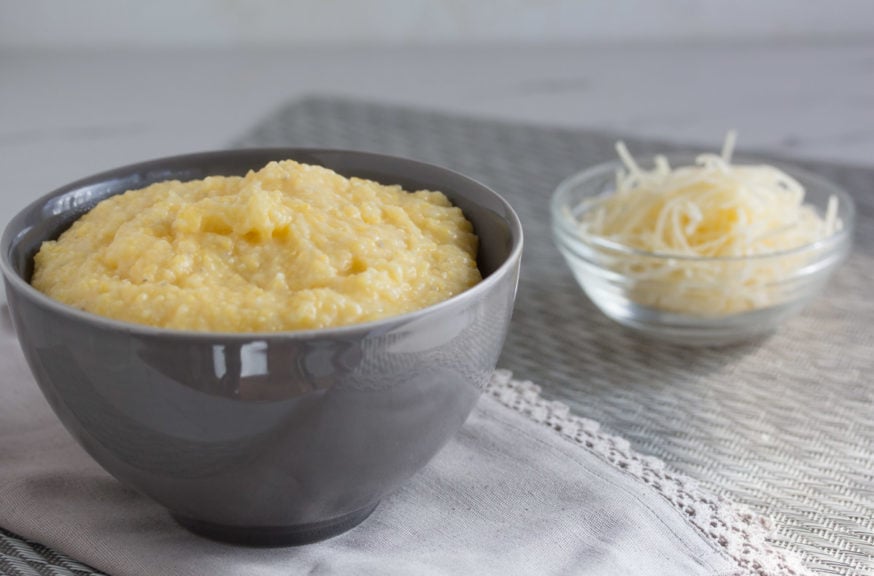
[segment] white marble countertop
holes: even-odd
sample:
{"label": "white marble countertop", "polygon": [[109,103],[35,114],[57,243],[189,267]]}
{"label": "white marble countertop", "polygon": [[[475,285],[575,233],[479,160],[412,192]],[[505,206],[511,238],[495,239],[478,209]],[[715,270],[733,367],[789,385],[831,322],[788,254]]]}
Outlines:
{"label": "white marble countertop", "polygon": [[315,49],[275,51],[112,53],[68,53],[0,52],[0,168],[6,179],[0,191],[0,220],[4,222],[31,199],[72,180],[110,167],[154,157],[221,147],[284,102],[306,94],[333,94],[569,127],[583,127],[717,146],[728,127],[740,130],[740,149],[767,150],[798,156],[874,166],[874,42],[825,44],[611,45],[536,47],[498,47]]}
{"label": "white marble countertop", "polygon": [[0,226],[28,202],[72,180],[127,163],[179,153],[221,148],[287,101],[306,95],[337,95],[513,120],[621,133],[719,147],[727,128],[740,131],[739,151],[760,151],[874,167],[874,40],[870,42],[590,46],[319,49],[272,51],[189,51],[141,53],[84,53],[0,52],[0,170],[5,175],[0,191]]}

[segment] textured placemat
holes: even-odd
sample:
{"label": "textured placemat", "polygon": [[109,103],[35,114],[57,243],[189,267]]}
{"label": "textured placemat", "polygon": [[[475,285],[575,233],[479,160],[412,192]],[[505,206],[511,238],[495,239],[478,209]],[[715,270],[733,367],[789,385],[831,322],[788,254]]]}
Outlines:
{"label": "textured placemat", "polygon": [[[874,361],[874,170],[804,162],[800,164],[849,189],[858,203],[858,220],[855,252],[820,299],[768,340],[724,349],[685,349],[648,341],[626,332],[599,313],[584,297],[550,240],[547,199],[560,180],[581,168],[614,157],[615,136],[458,117],[439,113],[334,99],[315,99],[296,102],[272,115],[236,144],[321,146],[363,149],[407,156],[448,166],[480,180],[503,194],[520,214],[526,233],[526,249],[515,317],[500,365],[543,385],[546,395],[567,402],[576,413],[597,420],[632,443],[635,448],[665,460],[670,465],[773,519],[778,528],[776,544],[800,553],[810,567],[823,574],[860,575],[874,573],[874,390],[868,381]],[[681,150],[676,146],[625,139],[634,153]]]}
{"label": "textured placemat", "polygon": [[102,574],[85,565],[80,563],[41,544],[24,540],[0,527],[0,575],[9,576],[98,576]]}
{"label": "textured placemat", "polygon": [[[874,171],[823,164],[799,163],[848,188],[858,201],[857,250],[821,300],[767,341],[732,348],[688,350],[650,342],[627,333],[602,316],[583,296],[551,242],[548,223],[548,198],[558,181],[582,167],[613,157],[614,136],[497,122],[349,101],[321,98],[295,102],[266,119],[261,126],[235,144],[345,147],[399,154],[448,166],[479,179],[509,198],[525,225],[527,246],[514,323],[500,365],[544,385],[545,395],[565,401],[578,414],[602,422],[610,430],[632,441],[633,448],[659,457],[718,492],[742,502],[776,521],[775,544],[799,552],[811,568],[823,574],[869,574],[874,568],[874,393],[866,383],[874,352],[874,304],[867,299],[874,277]],[[91,576],[89,569],[50,550],[0,531],[0,573]],[[679,148],[625,139],[636,154],[675,150]]]}

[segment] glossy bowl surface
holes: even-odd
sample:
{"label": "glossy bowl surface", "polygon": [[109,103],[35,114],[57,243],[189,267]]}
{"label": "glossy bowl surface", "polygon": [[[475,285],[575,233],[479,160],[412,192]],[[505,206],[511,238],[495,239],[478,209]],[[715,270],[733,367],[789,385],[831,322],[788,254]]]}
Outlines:
{"label": "glossy bowl surface", "polygon": [[[13,218],[3,234],[0,259],[10,309],[19,340],[36,381],[58,417],[88,453],[110,473],[163,505],[182,525],[213,538],[258,545],[297,544],[319,540],[347,530],[364,519],[384,496],[425,465],[463,424],[495,366],[506,335],[516,292],[522,248],[522,228],[512,208],[491,189],[450,170],[405,159],[353,151],[305,149],[251,149],[176,156],[119,168],[75,182],[37,200]],[[485,280],[464,293],[426,309],[365,324],[310,331],[244,334],[173,331],[115,321],[70,308],[41,294],[29,285],[33,257],[43,241],[54,238],[103,198],[163,180],[239,174],[283,158],[326,166],[344,175],[364,177],[413,189],[442,190],[471,220],[480,239],[478,263]]]}
{"label": "glossy bowl surface", "polygon": [[[585,294],[607,316],[625,326],[653,338],[683,345],[721,345],[741,342],[773,332],[782,321],[798,312],[822,291],[831,275],[850,252],[855,214],[853,200],[845,191],[813,174],[790,166],[776,165],[806,188],[805,203],[812,204],[822,216],[831,196],[836,197],[842,228],[823,240],[792,250],[755,256],[707,258],[659,254],[635,249],[604,238],[586,237],[580,233],[580,225],[602,197],[614,193],[616,171],[623,167],[619,161],[593,166],[568,178],[558,186],[551,200],[552,231],[555,242]],[[638,272],[677,270],[695,281],[682,284],[683,298],[707,304],[721,299],[750,298],[749,309],[708,313],[678,309],[659,302],[659,295],[676,296],[676,280],[660,280],[658,276]],[[776,270],[775,278],[748,292],[742,287],[736,290],[724,280],[759,273],[770,276]],[[689,166],[696,158],[690,155],[666,155],[671,166]],[[655,161],[651,158],[637,161],[648,170]],[[739,158],[737,164],[762,164],[753,159]],[[712,270],[719,270],[712,281],[701,281]]]}

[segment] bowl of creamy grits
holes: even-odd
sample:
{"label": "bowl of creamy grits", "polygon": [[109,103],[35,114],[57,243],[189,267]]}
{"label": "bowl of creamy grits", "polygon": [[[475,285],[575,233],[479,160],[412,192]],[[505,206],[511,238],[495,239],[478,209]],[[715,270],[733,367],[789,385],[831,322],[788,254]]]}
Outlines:
{"label": "bowl of creamy grits", "polygon": [[19,341],[40,388],[60,420],[91,456],[116,478],[163,505],[181,525],[210,538],[252,545],[292,545],[318,541],[343,532],[363,521],[384,497],[427,463],[463,424],[496,364],[512,315],[522,250],[522,228],[510,205],[488,187],[448,169],[397,157],[351,151],[308,149],[247,149],[176,156],[123,167],[80,180],[36,200],[11,220],[2,237],[2,268],[10,310]]}

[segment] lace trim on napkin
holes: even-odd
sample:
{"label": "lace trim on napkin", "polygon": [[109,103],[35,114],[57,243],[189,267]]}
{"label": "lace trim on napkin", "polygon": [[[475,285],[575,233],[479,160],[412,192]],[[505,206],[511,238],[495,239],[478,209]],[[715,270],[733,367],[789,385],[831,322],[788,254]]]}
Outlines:
{"label": "lace trim on napkin", "polygon": [[768,520],[741,506],[709,493],[695,481],[670,471],[661,460],[636,453],[625,439],[602,432],[597,422],[571,414],[569,408],[561,402],[544,400],[540,395],[541,388],[529,381],[514,380],[511,371],[497,370],[486,387],[486,392],[503,404],[556,431],[653,488],[685,516],[687,520],[707,538],[719,547],[749,574],[757,576],[807,576],[812,574],[797,559],[772,546],[767,539],[773,528]]}

